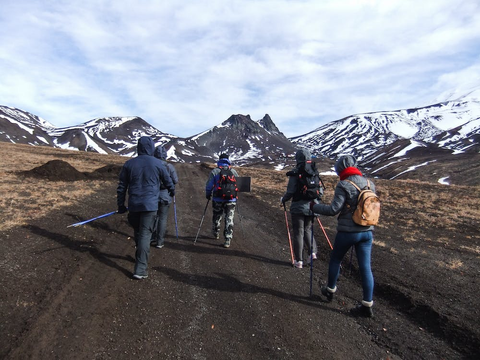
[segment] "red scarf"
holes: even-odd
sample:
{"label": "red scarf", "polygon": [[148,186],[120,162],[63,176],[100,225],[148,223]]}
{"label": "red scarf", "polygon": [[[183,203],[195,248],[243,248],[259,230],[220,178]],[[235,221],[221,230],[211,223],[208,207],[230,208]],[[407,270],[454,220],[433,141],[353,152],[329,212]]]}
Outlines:
{"label": "red scarf", "polygon": [[339,174],[340,178],[340,180],[344,180],[350,176],[354,175],[358,175],[363,176],[361,172],[357,168],[353,167],[347,167]]}

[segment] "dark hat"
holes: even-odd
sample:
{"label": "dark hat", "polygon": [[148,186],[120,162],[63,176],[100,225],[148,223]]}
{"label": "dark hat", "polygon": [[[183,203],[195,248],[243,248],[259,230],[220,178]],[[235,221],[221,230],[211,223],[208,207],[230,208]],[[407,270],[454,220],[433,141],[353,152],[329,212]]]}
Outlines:
{"label": "dark hat", "polygon": [[219,159],[229,159],[229,155],[225,153],[222,153],[219,157]]}

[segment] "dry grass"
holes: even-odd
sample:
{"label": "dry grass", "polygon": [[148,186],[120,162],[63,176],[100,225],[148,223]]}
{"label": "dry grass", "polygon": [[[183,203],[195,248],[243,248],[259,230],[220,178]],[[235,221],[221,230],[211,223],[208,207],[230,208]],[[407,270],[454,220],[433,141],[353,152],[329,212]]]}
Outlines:
{"label": "dry grass", "polygon": [[3,220],[0,224],[0,231],[4,231],[16,226],[25,224],[31,219],[41,218],[52,210],[81,202],[84,197],[101,190],[104,185],[104,180],[67,182],[58,181],[54,182],[41,179],[22,176],[17,173],[21,171],[27,171],[42,165],[51,160],[57,159],[66,161],[80,171],[90,172],[100,167],[110,164],[123,164],[125,158],[114,155],[105,155],[79,152],[43,147],[37,147],[0,142],[0,162],[1,166],[0,175],[0,216]]}
{"label": "dry grass", "polygon": [[[0,190],[3,195],[0,199],[0,215],[2,219],[0,230],[5,230],[34,218],[39,218],[53,209],[81,202],[83,197],[102,189],[104,182],[99,180],[90,180],[70,182],[55,182],[23,177],[16,172],[29,170],[42,165],[50,160],[59,159],[67,162],[81,172],[89,172],[109,164],[123,164],[126,158],[115,155],[105,155],[56,149],[45,147],[37,147],[0,142]],[[386,230],[382,240],[387,248],[390,234],[394,235],[400,233],[404,234],[404,241],[414,244],[419,241],[431,241],[447,247],[450,238],[442,237],[432,238],[429,233],[429,229],[444,229],[451,233],[459,229],[478,229],[480,216],[480,187],[450,186],[407,180],[390,181],[376,179],[377,192],[382,201],[382,212],[379,227]],[[250,176],[252,180],[252,195],[278,209],[280,197],[284,194],[288,181],[285,171],[280,171],[250,167],[236,167],[240,176]],[[324,176],[323,180],[326,186],[324,202],[330,203],[339,177],[333,176]],[[471,245],[466,244],[467,249],[478,254],[480,249],[474,244],[478,239],[478,235],[468,235]],[[202,164],[213,169],[214,164]],[[18,211],[20,203],[25,210]],[[468,233],[479,234],[471,230]]]}

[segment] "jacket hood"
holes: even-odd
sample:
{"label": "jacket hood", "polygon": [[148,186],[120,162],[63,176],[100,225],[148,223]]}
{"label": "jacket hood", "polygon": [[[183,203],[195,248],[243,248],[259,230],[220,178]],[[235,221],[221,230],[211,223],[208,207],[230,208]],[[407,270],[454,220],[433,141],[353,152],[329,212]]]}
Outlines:
{"label": "jacket hood", "polygon": [[301,149],[296,152],[295,157],[297,164],[298,165],[302,163],[304,163],[309,160],[311,160],[311,154],[309,150],[305,149]]}
{"label": "jacket hood", "polygon": [[159,159],[162,160],[166,160],[167,156],[167,152],[164,147],[160,145],[155,148],[154,156]]}
{"label": "jacket hood", "polygon": [[351,155],[343,155],[338,158],[334,166],[335,170],[338,175],[344,170],[349,167],[357,167],[357,162],[355,157]]}
{"label": "jacket hood", "polygon": [[218,160],[217,165],[219,167],[229,167],[231,164],[230,160],[226,158],[223,158]]}
{"label": "jacket hood", "polygon": [[140,155],[147,155],[154,156],[155,146],[154,142],[152,138],[147,136],[143,136],[139,138],[137,148],[137,154]]}

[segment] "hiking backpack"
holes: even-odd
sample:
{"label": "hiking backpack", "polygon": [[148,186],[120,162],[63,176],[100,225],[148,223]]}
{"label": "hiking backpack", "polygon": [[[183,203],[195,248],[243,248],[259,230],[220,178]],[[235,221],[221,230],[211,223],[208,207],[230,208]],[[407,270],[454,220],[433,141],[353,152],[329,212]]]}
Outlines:
{"label": "hiking backpack", "polygon": [[293,199],[294,201],[303,200],[311,200],[320,199],[323,194],[323,188],[321,185],[321,180],[318,171],[316,167],[316,163],[310,160],[306,161],[305,165],[299,168],[295,173],[298,177],[298,186],[297,191]]}
{"label": "hiking backpack", "polygon": [[365,189],[361,189],[353,182],[349,180],[345,180],[350,183],[360,192],[357,199],[357,207],[354,209],[352,217],[353,221],[358,225],[364,226],[368,226],[377,225],[379,220],[380,212],[380,201],[378,197],[371,189],[369,180],[367,178],[367,185]]}
{"label": "hiking backpack", "polygon": [[230,168],[221,168],[219,175],[219,181],[215,184],[213,194],[214,197],[223,199],[224,200],[232,200],[237,198],[238,188],[237,189],[236,179],[233,173]]}

